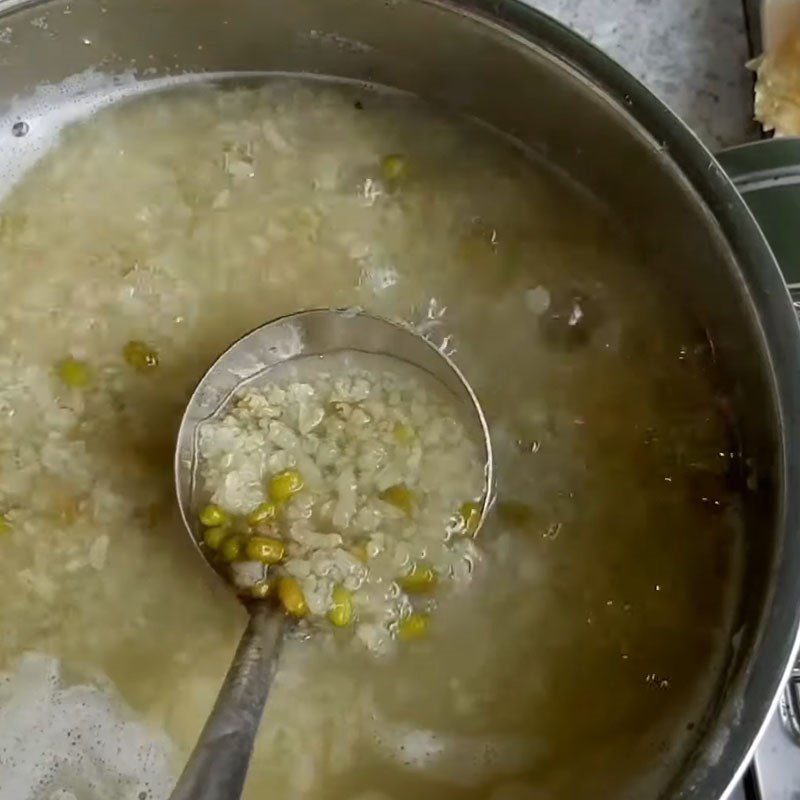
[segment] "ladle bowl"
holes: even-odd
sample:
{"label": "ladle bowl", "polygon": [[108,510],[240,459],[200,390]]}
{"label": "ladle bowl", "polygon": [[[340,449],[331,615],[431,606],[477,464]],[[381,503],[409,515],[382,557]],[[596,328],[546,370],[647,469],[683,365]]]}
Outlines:
{"label": "ladle bowl", "polygon": [[[491,502],[494,473],[489,427],[474,391],[453,361],[436,345],[406,325],[351,309],[316,309],[282,317],[253,330],[239,339],[212,364],[190,397],[178,433],[175,460],[175,475],[178,504],[185,527],[207,564],[211,564],[202,544],[202,531],[197,521],[198,440],[203,423],[225,414],[241,391],[270,379],[270,371],[293,360],[348,352],[384,356],[427,373],[454,399],[454,410],[466,424],[466,432],[482,444],[486,479],[480,518],[474,534],[479,530]],[[247,600],[250,618],[209,718],[171,796],[171,800],[237,800],[241,795],[256,735],[277,664],[278,655],[289,618],[268,600]]]}

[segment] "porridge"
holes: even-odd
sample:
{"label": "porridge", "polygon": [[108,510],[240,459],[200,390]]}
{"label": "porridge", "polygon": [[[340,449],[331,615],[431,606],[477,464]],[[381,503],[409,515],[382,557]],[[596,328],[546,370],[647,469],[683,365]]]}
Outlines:
{"label": "porridge", "polygon": [[479,553],[472,539],[481,513],[485,479],[480,446],[470,439],[457,413],[457,401],[421,370],[386,357],[346,352],[289,362],[285,379],[245,389],[221,419],[208,420],[199,427],[200,475],[210,502],[199,513],[206,551],[246,596],[266,597],[273,592],[290,615],[343,628],[354,625],[358,639],[371,650],[385,651],[394,635],[407,639],[423,636],[440,577],[457,584],[470,579]]}
{"label": "porridge", "polygon": [[[4,610],[0,650],[0,800],[163,799],[202,727],[247,618],[230,589],[205,568],[177,518],[171,473],[175,434],[189,394],[214,357],[247,330],[301,308],[355,307],[412,324],[447,350],[469,379],[489,419],[497,469],[497,500],[477,539],[481,552],[467,581],[446,592],[449,571],[463,568],[469,554],[446,548],[436,556],[439,586],[432,594],[398,592],[393,620],[435,601],[424,636],[377,656],[352,636],[322,635],[286,642],[248,777],[247,798],[338,800],[571,800],[646,796],[640,777],[659,787],[659,769],[680,755],[722,670],[735,593],[740,532],[737,498],[728,483],[732,445],[713,381],[713,355],[702,329],[654,279],[646,253],[592,197],[488,131],[406,99],[355,87],[285,80],[196,84],[134,97],[71,126],[0,202],[0,513],[0,601]],[[218,514],[269,516],[269,496],[223,487],[217,465],[224,438],[250,429],[267,396],[256,393],[207,433],[209,530],[220,527]],[[305,510],[311,463],[279,459],[256,470],[291,494],[281,525]],[[376,482],[369,493],[388,492],[379,511],[404,526],[404,493],[422,472]],[[475,496],[472,481],[439,489],[425,480],[438,522]],[[413,574],[414,548],[390,568],[398,581]],[[357,424],[358,408],[344,408],[322,425]],[[324,512],[359,514],[372,498]],[[335,583],[361,573],[357,555]],[[472,550],[470,539],[454,533],[452,546]]]}

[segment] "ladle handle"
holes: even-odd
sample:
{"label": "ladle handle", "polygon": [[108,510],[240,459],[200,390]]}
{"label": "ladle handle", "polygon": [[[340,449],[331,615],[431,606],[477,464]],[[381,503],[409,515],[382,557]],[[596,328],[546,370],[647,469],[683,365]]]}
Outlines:
{"label": "ladle handle", "polygon": [[239,800],[248,769],[255,738],[274,674],[286,619],[282,613],[267,603],[261,602],[253,605],[249,622],[240,642],[215,704],[195,747],[171,795],[170,800]]}

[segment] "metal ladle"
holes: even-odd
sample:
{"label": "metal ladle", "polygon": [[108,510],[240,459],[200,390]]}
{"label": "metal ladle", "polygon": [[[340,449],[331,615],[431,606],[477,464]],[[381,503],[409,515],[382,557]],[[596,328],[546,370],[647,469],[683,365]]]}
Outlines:
{"label": "metal ladle", "polygon": [[[200,381],[190,399],[179,429],[175,458],[175,474],[178,503],[185,526],[206,563],[210,564],[201,548],[202,534],[196,521],[195,490],[198,457],[197,446],[200,425],[207,420],[224,415],[240,390],[264,380],[271,368],[295,359],[346,351],[388,356],[427,372],[452,394],[467,426],[467,432],[483,444],[486,467],[486,488],[480,519],[481,523],[488,508],[493,484],[493,460],[487,422],[472,388],[452,361],[427,340],[407,327],[359,311],[322,309],[301,312],[272,321],[243,336],[217,359]],[[258,727],[274,675],[284,631],[290,623],[288,617],[267,600],[247,601],[250,618],[215,704],[192,753],[172,793],[171,800],[236,800],[241,796]]]}

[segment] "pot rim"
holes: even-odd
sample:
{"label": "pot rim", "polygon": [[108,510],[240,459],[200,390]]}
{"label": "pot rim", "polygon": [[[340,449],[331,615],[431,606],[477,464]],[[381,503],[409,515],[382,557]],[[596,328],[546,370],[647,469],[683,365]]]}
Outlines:
{"label": "pot rim", "polygon": [[[414,0],[471,19],[550,58],[594,87],[659,148],[714,221],[732,255],[732,260],[754,310],[754,321],[766,352],[771,393],[777,419],[779,476],[776,482],[778,545],[771,571],[772,585],[767,611],[759,632],[759,645],[744,676],[743,692],[726,695],[717,711],[719,743],[708,737],[698,740],[716,753],[707,762],[688,762],[686,771],[666,790],[666,797],[727,798],[742,777],[776,706],[800,646],[800,584],[795,574],[800,563],[800,492],[794,501],[789,487],[800,487],[800,354],[800,329],[793,305],[777,263],[755,219],[724,170],[701,140],[673,111],[623,67],[576,32],[521,0]],[[55,4],[59,0],[0,0],[0,23],[24,9]],[[739,719],[744,709],[754,709],[744,723]]]}

